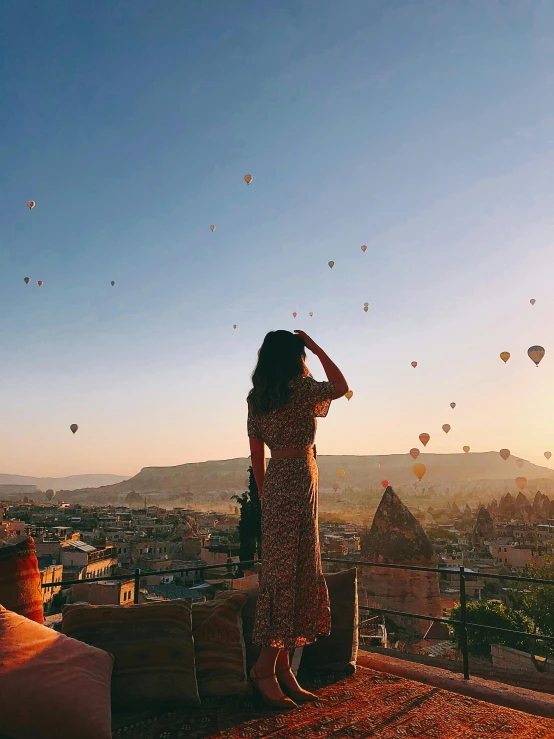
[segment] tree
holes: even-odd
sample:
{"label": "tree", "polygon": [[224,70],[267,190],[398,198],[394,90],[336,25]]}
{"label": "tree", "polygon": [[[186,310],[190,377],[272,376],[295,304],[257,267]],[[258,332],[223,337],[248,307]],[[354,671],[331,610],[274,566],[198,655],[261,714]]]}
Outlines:
{"label": "tree", "polygon": [[[515,610],[508,608],[500,602],[469,602],[466,607],[466,617],[468,622],[531,633],[534,631],[534,625],[530,618]],[[484,629],[468,627],[467,632],[468,650],[471,655],[481,657],[490,655],[490,645],[495,644],[507,646],[525,651],[529,647],[532,640],[516,634],[510,634]],[[461,626],[456,624],[449,626],[450,633],[460,651],[462,647],[461,638]],[[461,608],[458,603],[452,610],[451,618],[461,620]]]}
{"label": "tree", "polygon": [[[510,590],[509,595],[514,607],[527,614],[534,622],[540,633],[550,636],[554,636],[554,585],[543,584],[521,583],[516,581]],[[530,564],[523,569],[522,576],[554,580],[554,560],[553,556],[546,556],[543,564]]]}
{"label": "tree", "polygon": [[[249,477],[248,490],[244,492],[241,496],[236,495],[232,497],[237,501],[241,509],[240,518],[238,526],[240,549],[239,553],[241,561],[250,561],[254,559],[254,555],[258,550],[258,556],[261,557],[261,507],[259,495],[252,468],[253,467],[249,467],[248,472]],[[242,575],[242,569],[240,566],[239,571]]]}

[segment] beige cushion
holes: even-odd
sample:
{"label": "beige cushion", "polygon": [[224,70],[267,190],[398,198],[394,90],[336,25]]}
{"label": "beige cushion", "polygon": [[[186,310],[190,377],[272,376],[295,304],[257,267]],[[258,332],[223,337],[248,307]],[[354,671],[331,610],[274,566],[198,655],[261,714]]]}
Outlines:
{"label": "beige cushion", "polygon": [[74,638],[112,653],[115,659],[112,681],[112,702],[119,708],[142,706],[155,709],[188,705],[198,705],[199,699],[195,673],[195,663],[192,631],[191,602],[183,600],[123,606],[96,606],[85,604],[74,604],[63,607],[62,632]]}
{"label": "beige cushion", "polygon": [[16,739],[62,739],[67,736],[82,739],[111,739],[110,684],[113,661],[112,655],[63,635],[15,613],[0,607],[0,733]]}
{"label": "beige cushion", "polygon": [[196,671],[199,693],[201,697],[211,695],[220,696],[249,693],[249,687],[246,676],[245,649],[241,612],[248,599],[247,593],[235,592],[226,599],[193,604],[192,618],[195,649]]}

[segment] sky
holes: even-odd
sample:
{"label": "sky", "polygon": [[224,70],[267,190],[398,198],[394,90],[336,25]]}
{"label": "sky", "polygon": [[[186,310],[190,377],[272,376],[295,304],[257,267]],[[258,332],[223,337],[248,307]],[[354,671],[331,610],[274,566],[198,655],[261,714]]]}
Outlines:
{"label": "sky", "polygon": [[[91,472],[133,475],[142,468],[248,455],[245,399],[259,346],[267,330],[303,328],[320,344],[343,371],[355,396],[337,401],[318,429],[318,454],[380,454],[408,452],[423,431],[431,435],[428,452],[488,451],[505,447],[530,461],[547,464],[542,452],[554,448],[554,4],[537,0],[402,1],[398,0],[227,0],[221,3],[141,0],[99,0],[92,2],[21,0],[0,5],[0,472],[48,477]],[[528,358],[527,348],[538,343],[547,351],[538,369]],[[316,379],[325,379],[317,358],[307,359]],[[513,355],[506,365],[498,357],[504,349]]]}

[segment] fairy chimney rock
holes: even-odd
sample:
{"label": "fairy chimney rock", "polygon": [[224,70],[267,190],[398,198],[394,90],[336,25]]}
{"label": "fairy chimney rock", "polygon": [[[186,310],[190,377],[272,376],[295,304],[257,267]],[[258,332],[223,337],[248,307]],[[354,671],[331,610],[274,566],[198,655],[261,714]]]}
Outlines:
{"label": "fairy chimney rock", "polygon": [[[438,559],[421,525],[389,485],[384,492],[370,529],[362,538],[361,549],[363,559],[375,562],[412,565],[433,568],[438,566]],[[383,608],[436,617],[442,616],[438,572],[402,570],[383,568],[362,567],[361,581],[368,595],[368,605]],[[424,634],[431,623],[421,619],[390,616],[399,625]]]}
{"label": "fairy chimney rock", "polygon": [[490,541],[494,536],[494,523],[489,511],[484,507],[480,507],[472,534],[472,542],[474,546],[482,546],[486,541]]}
{"label": "fairy chimney rock", "polygon": [[422,526],[389,485],[385,491],[375,514],[371,529],[361,543],[362,555],[365,559],[382,562],[416,564],[422,561],[428,562],[434,557],[434,551]]}

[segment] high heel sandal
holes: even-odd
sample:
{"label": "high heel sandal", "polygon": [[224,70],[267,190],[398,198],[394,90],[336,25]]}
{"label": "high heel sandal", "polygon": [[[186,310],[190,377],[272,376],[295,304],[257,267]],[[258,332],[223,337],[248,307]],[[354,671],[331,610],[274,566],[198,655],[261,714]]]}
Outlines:
{"label": "high heel sandal", "polygon": [[261,677],[257,673],[254,665],[250,672],[250,679],[255,690],[262,699],[266,706],[277,709],[291,709],[299,707],[294,701],[284,695],[280,698],[274,699],[269,697],[261,690],[260,683],[264,680],[270,679],[275,677],[274,674]]}
{"label": "high heel sandal", "polygon": [[290,668],[276,672],[276,676],[283,691],[297,704],[318,701],[318,696],[308,691],[302,689],[298,690],[291,689],[279,680],[279,676],[291,671]]}

